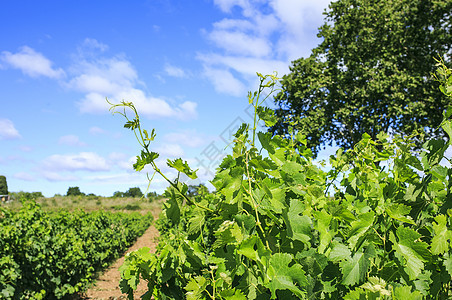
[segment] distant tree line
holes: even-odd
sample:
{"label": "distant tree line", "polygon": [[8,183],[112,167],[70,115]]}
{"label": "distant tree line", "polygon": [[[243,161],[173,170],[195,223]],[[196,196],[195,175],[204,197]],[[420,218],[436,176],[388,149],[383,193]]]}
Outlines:
{"label": "distant tree line", "polygon": [[67,192],[66,195],[67,196],[90,196],[88,197],[96,196],[96,195],[92,193],[86,194],[82,192],[78,186],[74,186],[76,187],[69,187]]}

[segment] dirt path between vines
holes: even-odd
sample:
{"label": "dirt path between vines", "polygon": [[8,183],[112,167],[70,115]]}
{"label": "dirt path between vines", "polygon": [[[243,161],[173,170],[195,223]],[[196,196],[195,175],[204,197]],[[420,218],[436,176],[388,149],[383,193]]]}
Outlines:
{"label": "dirt path between vines", "polygon": [[[118,300],[127,299],[126,295],[121,293],[119,288],[120,276],[119,267],[124,263],[125,256],[122,256],[101,275],[99,277],[91,288],[84,294],[82,299],[88,300]],[[136,243],[129,248],[126,253],[136,250],[143,247],[150,247],[151,252],[155,252],[157,244],[156,239],[158,236],[158,231],[152,224],[142,236],[137,239]],[[147,291],[146,285],[143,280],[138,286],[138,287],[134,294],[134,298],[137,299]],[[154,214],[155,220],[159,214]]]}

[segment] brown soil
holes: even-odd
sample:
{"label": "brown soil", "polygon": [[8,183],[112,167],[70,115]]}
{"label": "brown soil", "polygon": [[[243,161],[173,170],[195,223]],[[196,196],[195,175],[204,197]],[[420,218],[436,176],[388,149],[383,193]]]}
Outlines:
{"label": "brown soil", "polygon": [[[119,288],[120,276],[119,267],[124,263],[124,256],[120,258],[112,265],[97,279],[95,283],[82,297],[82,299],[89,300],[114,300],[127,299],[126,294],[122,294]],[[157,243],[158,231],[152,224],[141,237],[137,239],[136,243],[127,250],[126,253],[136,250],[143,247],[150,247],[151,252],[155,252]],[[134,298],[139,299],[147,290],[146,284],[143,280],[138,286],[137,290],[134,293]],[[156,217],[157,213],[153,215]]]}

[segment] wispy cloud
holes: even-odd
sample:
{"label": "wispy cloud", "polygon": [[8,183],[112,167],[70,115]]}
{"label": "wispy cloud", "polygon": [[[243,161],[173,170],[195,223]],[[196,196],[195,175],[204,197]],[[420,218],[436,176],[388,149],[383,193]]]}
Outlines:
{"label": "wispy cloud", "polygon": [[86,146],[86,143],[80,141],[79,137],[75,135],[66,135],[61,137],[60,136],[58,143],[61,145],[74,146],[79,147]]}
{"label": "wispy cloud", "polygon": [[199,147],[208,143],[208,138],[200,134],[194,130],[184,130],[182,131],[169,133],[164,136],[163,138],[166,142],[173,143],[177,143],[183,146],[195,148],[195,147]]}
{"label": "wispy cloud", "polygon": [[188,76],[184,70],[180,68],[170,64],[165,64],[164,71],[165,71],[167,75],[174,77],[181,78],[187,77]]}
{"label": "wispy cloud", "polygon": [[164,143],[166,144],[156,147],[155,151],[161,155],[163,157],[168,158],[166,157],[173,158],[178,158],[184,156],[184,151],[180,145],[175,143]]}
{"label": "wispy cloud", "polygon": [[63,155],[59,154],[52,155],[46,158],[42,162],[43,170],[51,172],[58,171],[89,171],[93,172],[106,171],[110,170],[110,166],[104,158],[97,154],[92,152],[83,152],[76,154],[67,154]]}
{"label": "wispy cloud", "polygon": [[11,120],[3,118],[0,118],[0,140],[8,140],[17,139],[21,138],[21,136]]}
{"label": "wispy cloud", "polygon": [[71,174],[63,174],[60,172],[46,171],[42,171],[41,173],[42,177],[52,182],[65,181],[76,181],[80,179],[80,178]]}
{"label": "wispy cloud", "polygon": [[240,79],[236,78],[228,68],[219,66],[219,67],[212,66],[207,63],[204,67],[203,75],[210,80],[214,87],[217,92],[228,94],[239,97],[244,95],[246,91],[246,87],[244,83]]}
{"label": "wispy cloud", "polygon": [[237,96],[243,96],[244,92],[255,82],[257,72],[265,74],[270,74],[276,71],[280,75],[287,74],[291,61],[299,58],[308,56],[310,52],[318,43],[315,37],[318,27],[324,22],[322,13],[330,1],[324,0],[315,1],[307,0],[273,0],[269,1],[257,0],[214,0],[214,4],[223,12],[229,15],[228,17],[213,23],[211,29],[203,31],[207,40],[211,42],[215,50],[208,53],[204,52],[197,55],[197,59],[202,63],[205,75],[212,83],[217,91]]}
{"label": "wispy cloud", "polygon": [[36,181],[36,177],[31,174],[26,172],[18,172],[13,175],[14,178],[25,181]]}
{"label": "wispy cloud", "polygon": [[89,133],[92,135],[101,135],[106,133],[106,131],[104,129],[94,126],[89,129]]}
{"label": "wispy cloud", "polygon": [[48,59],[42,54],[27,46],[23,46],[17,53],[12,53],[7,51],[3,51],[0,55],[0,61],[3,61],[6,65],[16,69],[20,70],[25,74],[32,77],[37,77],[42,76],[57,79],[63,78],[65,76],[65,72],[60,68],[56,68],[58,69],[52,67],[52,62]]}

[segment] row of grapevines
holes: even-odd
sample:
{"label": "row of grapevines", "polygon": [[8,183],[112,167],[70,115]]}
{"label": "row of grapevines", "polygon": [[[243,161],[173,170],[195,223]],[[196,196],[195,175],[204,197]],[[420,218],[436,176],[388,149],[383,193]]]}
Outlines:
{"label": "row of grapevines", "polygon": [[[252,127],[244,124],[236,133],[232,153],[223,160],[212,183],[217,190],[214,194],[198,196],[187,200],[187,185],[176,180],[167,191],[170,196],[158,221],[161,238],[156,254],[150,254],[146,248],[130,253],[121,269],[122,277],[121,288],[131,299],[140,277],[148,282],[148,290],[143,299],[224,299],[447,299],[451,298],[452,254],[451,248],[452,232],[452,169],[444,152],[451,145],[452,123],[449,119],[452,113],[450,108],[445,114],[441,126],[450,138],[446,140],[428,140],[421,151],[415,152],[410,140],[381,134],[376,141],[365,135],[353,150],[345,152],[340,150],[330,159],[331,169],[327,172],[316,166],[301,134],[294,134],[292,139],[285,139],[263,132],[256,133],[256,119]],[[249,102],[254,106],[256,115],[270,127],[273,123],[272,112],[259,106],[262,100],[263,89],[275,87],[275,77],[261,76],[261,84],[258,92],[249,95]],[[149,151],[147,145],[134,166],[142,169],[144,164],[153,164],[157,154]],[[442,68],[440,74],[446,82],[441,89],[450,95],[452,87],[452,78],[449,70]],[[185,163],[168,161],[168,165],[192,177],[194,172]],[[141,131],[138,116],[125,126]],[[122,103],[130,108],[134,104]],[[261,146],[257,147],[257,138]]]}
{"label": "row of grapevines", "polygon": [[47,212],[34,202],[26,201],[20,211],[13,211],[0,207],[0,299],[60,299],[85,289],[95,273],[106,267],[112,260],[124,252],[149,226],[152,221],[152,215],[143,216],[138,213],[113,213],[101,211],[87,213],[82,211],[70,212],[66,211],[52,212]]}

